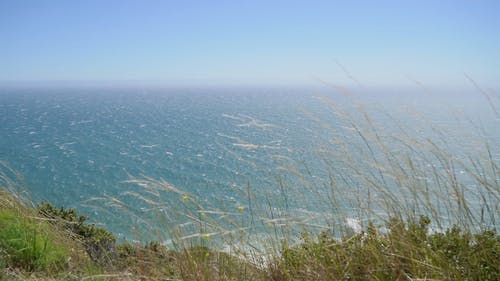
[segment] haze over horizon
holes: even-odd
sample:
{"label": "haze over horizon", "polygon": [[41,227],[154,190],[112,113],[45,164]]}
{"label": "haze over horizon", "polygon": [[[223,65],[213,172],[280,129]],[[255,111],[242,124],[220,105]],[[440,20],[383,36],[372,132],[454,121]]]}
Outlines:
{"label": "haze over horizon", "polygon": [[25,81],[77,81],[145,81],[168,84],[223,84],[236,85],[259,84],[279,84],[283,85],[314,84],[321,80],[358,87],[394,86],[399,87],[422,83],[427,85],[457,88],[471,85],[464,73],[486,88],[498,89],[500,85],[500,53],[496,50],[500,44],[500,2],[494,1],[265,1],[86,1],[7,1],[0,2],[0,80],[4,84],[21,84]]}

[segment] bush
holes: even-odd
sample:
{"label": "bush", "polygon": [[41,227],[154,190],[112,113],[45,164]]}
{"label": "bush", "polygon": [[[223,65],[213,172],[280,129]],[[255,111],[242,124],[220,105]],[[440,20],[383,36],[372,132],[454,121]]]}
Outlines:
{"label": "bush", "polygon": [[56,208],[49,203],[43,203],[38,206],[38,212],[42,215],[48,218],[53,219],[56,223],[60,223],[62,227],[79,236],[82,240],[88,254],[92,260],[102,262],[106,259],[110,259],[116,257],[116,244],[115,246],[116,238],[112,233],[104,229],[88,223],[87,224],[88,216],[78,215],[75,209]]}
{"label": "bush", "polygon": [[387,225],[388,232],[380,234],[372,224],[366,231],[340,240],[323,233],[315,239],[308,234],[303,235],[302,242],[294,246],[283,243],[281,257],[274,262],[272,276],[274,280],[337,280],[341,279],[358,280],[404,280],[426,278],[445,280],[500,280],[500,236],[494,231],[484,231],[474,235],[455,226],[443,233],[437,233],[429,234],[428,227],[431,221],[426,217],[422,217],[419,222],[406,224],[399,219],[391,219]]}

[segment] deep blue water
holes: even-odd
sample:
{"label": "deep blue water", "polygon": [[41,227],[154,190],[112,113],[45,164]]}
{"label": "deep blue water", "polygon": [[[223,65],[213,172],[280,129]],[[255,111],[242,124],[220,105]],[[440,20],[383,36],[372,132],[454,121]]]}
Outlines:
{"label": "deep blue water", "polygon": [[[282,167],[299,166],[301,172],[319,176],[326,175],[318,148],[332,145],[331,138],[349,139],[344,130],[346,125],[319,96],[327,96],[337,103],[340,108],[349,112],[353,110],[353,101],[328,89],[284,88],[167,88],[163,89],[87,88],[46,88],[42,89],[1,89],[0,94],[0,159],[23,175],[25,186],[35,201],[47,200],[56,205],[75,207],[116,231],[129,236],[130,223],[139,223],[133,217],[119,220],[105,212],[106,203],[88,200],[97,197],[116,197],[132,205],[137,204],[137,210],[147,212],[147,207],[138,200],[124,196],[124,192],[141,188],[124,182],[131,178],[151,177],[157,179],[162,178],[178,188],[195,195],[205,202],[219,202],[229,209],[248,204],[245,194],[246,187],[249,183],[256,194],[280,195],[279,181],[284,178],[291,184],[301,184],[299,180],[284,174]],[[435,134],[425,123],[443,127],[450,132],[447,145],[458,152],[474,148],[476,136],[479,141],[487,139],[497,153],[499,146],[500,126],[488,103],[480,94],[472,93],[458,96],[448,95],[433,97],[422,95],[393,93],[361,97],[366,110],[389,131],[403,125],[412,133]],[[297,207],[311,210],[319,206],[313,201],[303,199],[304,194],[289,193],[291,205],[295,201]],[[180,195],[172,192],[170,200],[181,200]],[[496,162],[499,154],[494,154]]]}

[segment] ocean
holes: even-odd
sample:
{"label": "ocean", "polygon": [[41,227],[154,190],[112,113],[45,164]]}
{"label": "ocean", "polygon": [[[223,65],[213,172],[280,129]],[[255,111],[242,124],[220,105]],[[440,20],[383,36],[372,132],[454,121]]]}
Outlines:
{"label": "ocean", "polygon": [[[498,166],[500,160],[500,121],[495,112],[498,97],[493,97],[493,103],[473,88],[456,93],[423,93],[417,89],[402,91],[340,91],[326,87],[143,87],[43,87],[22,88],[0,88],[0,160],[22,175],[20,188],[35,202],[47,201],[57,206],[75,208],[91,217],[92,221],[111,229],[121,238],[135,239],[139,236],[149,238],[157,235],[149,227],[161,225],[161,213],[171,223],[182,224],[188,211],[173,213],[172,209],[194,208],[198,214],[243,213],[252,211],[252,217],[258,218],[257,209],[267,209],[267,213],[286,210],[296,218],[332,211],[332,196],[339,196],[336,212],[343,208],[354,218],[356,213],[356,200],[343,200],[341,194],[366,193],[346,163],[359,161],[370,176],[374,176],[371,169],[390,175],[389,171],[372,166],[365,167],[363,158],[381,159],[379,164],[389,161],[379,154],[386,149],[395,155],[403,156],[408,148],[394,137],[397,133],[415,141],[431,139],[458,161],[466,161],[470,155],[483,157]],[[161,180],[176,189],[172,192],[148,190],[144,179]],[[376,138],[380,134],[381,149],[370,153],[369,141],[361,136],[365,133]],[[474,190],[474,183],[467,171],[457,165],[456,174],[464,177],[464,185]],[[421,157],[422,165],[437,165],[446,166],[435,157]],[[467,199],[480,210],[482,202],[472,192]],[[329,225],[326,219],[310,219],[308,224]],[[490,196],[490,200],[498,209],[498,199]],[[346,149],[351,153],[348,158],[341,156]],[[330,193],[334,181],[338,190]],[[393,180],[392,189],[401,182]],[[492,179],[498,182],[498,173]],[[197,201],[189,206],[188,200]]]}

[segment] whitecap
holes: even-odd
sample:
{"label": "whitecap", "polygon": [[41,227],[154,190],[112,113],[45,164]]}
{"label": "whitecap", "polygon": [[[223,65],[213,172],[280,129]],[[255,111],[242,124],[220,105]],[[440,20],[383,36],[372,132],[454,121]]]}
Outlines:
{"label": "whitecap", "polygon": [[346,218],[346,222],[349,227],[356,233],[360,233],[362,231],[362,227],[360,221],[356,219],[352,218]]}

